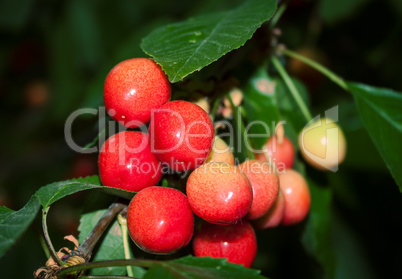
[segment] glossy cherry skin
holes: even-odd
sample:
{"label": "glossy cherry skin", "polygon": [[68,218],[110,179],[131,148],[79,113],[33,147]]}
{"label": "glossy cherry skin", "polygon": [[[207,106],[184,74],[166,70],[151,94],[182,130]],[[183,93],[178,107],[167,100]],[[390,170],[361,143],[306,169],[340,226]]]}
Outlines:
{"label": "glossy cherry skin", "polygon": [[279,193],[277,198],[274,204],[265,215],[260,218],[256,220],[252,223],[254,227],[261,230],[278,226],[281,222],[283,218],[285,210],[285,203],[284,196],[281,190],[279,190]]}
{"label": "glossy cherry skin", "polygon": [[165,74],[160,67],[153,60],[145,58],[133,58],[121,62],[114,67],[107,76],[104,85],[104,101],[106,109],[112,118],[129,128],[134,128],[140,126],[149,122],[151,117],[151,111],[158,108],[170,100],[170,84]]}
{"label": "glossy cherry skin", "polygon": [[218,136],[215,136],[212,150],[205,162],[205,163],[210,162],[226,162],[232,164],[233,166],[235,162],[233,153],[232,152],[226,142]]}
{"label": "glossy cherry skin", "polygon": [[167,254],[172,253],[187,245],[193,236],[194,226],[194,216],[191,210],[186,197],[183,193],[176,189],[156,186],[152,186],[142,190],[134,196],[129,205],[127,215],[127,223],[130,236],[137,246],[148,253],[161,254]]}
{"label": "glossy cherry skin", "polygon": [[191,170],[204,163],[211,151],[214,137],[214,130],[212,122],[208,114],[199,106],[187,101],[172,101],[167,103],[155,111],[150,124],[149,131],[152,151],[159,160],[175,171],[180,171]]}
{"label": "glossy cherry skin", "polygon": [[267,141],[262,150],[264,152],[255,154],[256,159],[266,162],[270,160],[276,165],[277,169],[282,170],[293,167],[295,153],[293,145],[291,141],[287,137],[283,137],[281,142],[274,136]]}
{"label": "glossy cherry skin", "polygon": [[125,131],[114,135],[107,139],[103,145],[100,152],[98,161],[100,177],[103,185],[107,186],[136,192],[146,187],[156,185],[159,181],[162,175],[162,165],[152,153],[149,144],[148,135],[142,132],[130,131]]}
{"label": "glossy cherry skin", "polygon": [[246,267],[251,267],[255,258],[257,251],[257,243],[255,233],[251,225],[245,220],[241,220],[237,224],[226,226],[212,224],[204,222],[197,230],[193,239],[193,251],[195,256],[202,257],[209,256],[215,258],[227,258],[228,262],[244,265]]}
{"label": "glossy cherry skin", "polygon": [[206,221],[216,224],[232,224],[237,222],[248,213],[253,199],[253,192],[249,181],[239,168],[228,163],[222,162],[210,162],[199,167],[191,173],[187,181],[186,190],[187,195],[191,208],[195,214]]}
{"label": "glossy cherry skin", "polygon": [[345,159],[346,151],[346,140],[341,128],[337,124],[336,122],[329,118],[321,118],[310,123],[300,132],[298,140],[300,152],[308,164],[320,170],[330,170],[335,171],[338,169],[338,165]]}
{"label": "glossy cherry skin", "polygon": [[247,176],[251,184],[253,191],[253,201],[246,218],[250,220],[257,219],[261,217],[268,212],[275,202],[277,198],[279,190],[279,181],[278,176],[270,166],[267,162],[263,162],[258,160],[247,160],[238,166],[243,173]]}
{"label": "glossy cherry skin", "polygon": [[309,211],[311,202],[310,192],[306,181],[302,175],[294,170],[289,169],[284,173],[279,174],[280,187],[284,195],[285,205],[285,209],[283,218],[281,224],[284,225],[291,225],[296,224],[302,221],[307,215]]}

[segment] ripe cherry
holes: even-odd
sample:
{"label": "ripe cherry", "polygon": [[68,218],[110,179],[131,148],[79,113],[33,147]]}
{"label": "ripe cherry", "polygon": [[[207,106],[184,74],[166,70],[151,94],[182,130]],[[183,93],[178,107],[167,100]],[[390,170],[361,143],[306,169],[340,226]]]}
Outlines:
{"label": "ripe cherry", "polygon": [[114,67],[109,73],[106,78],[104,86],[104,101],[106,109],[113,118],[129,128],[134,128],[140,126],[149,122],[151,117],[151,111],[158,108],[170,100],[170,84],[165,74],[160,67],[153,60],[145,58],[133,58],[121,62]]}
{"label": "ripe cherry", "polygon": [[265,215],[258,219],[253,222],[253,226],[258,229],[265,229],[274,227],[278,226],[281,222],[283,218],[285,210],[285,203],[284,196],[281,189],[280,191],[279,189],[279,193],[277,198],[274,204]]}
{"label": "ripe cherry", "polygon": [[284,225],[292,225],[301,222],[307,215],[309,211],[311,202],[310,194],[308,186],[306,181],[302,175],[294,170],[289,169],[284,173],[279,174],[280,187],[284,195],[285,205],[285,209],[283,218],[281,224]]}
{"label": "ripe cherry", "polygon": [[268,212],[275,202],[277,198],[279,189],[279,181],[278,176],[270,166],[267,162],[263,162],[258,160],[248,160],[239,165],[240,170],[245,173],[249,180],[251,184],[253,191],[253,199],[252,204],[246,218],[251,220],[260,218],[261,217]]}
{"label": "ripe cherry", "polygon": [[103,145],[100,152],[98,161],[100,177],[103,185],[111,187],[118,188],[130,191],[139,191],[145,187],[152,186],[158,183],[162,175],[162,165],[152,153],[149,144],[148,135],[142,132],[130,131],[125,131],[114,135],[107,139]]}
{"label": "ripe cherry", "polygon": [[199,106],[187,101],[171,101],[156,110],[152,118],[149,129],[152,151],[159,160],[166,164],[172,169],[178,171],[191,170],[204,163],[211,151],[214,137],[214,129],[209,115]]}
{"label": "ripe cherry", "polygon": [[206,160],[205,163],[210,162],[226,162],[232,164],[233,166],[235,162],[233,153],[232,152],[226,142],[218,136],[215,136],[212,150],[210,154]]}
{"label": "ripe cherry", "polygon": [[306,161],[312,166],[320,170],[337,170],[339,164],[343,162],[346,154],[346,141],[343,133],[340,127],[332,120],[328,118],[323,118],[311,123],[302,130],[299,135],[299,146],[301,153]]}
{"label": "ripe cherry", "polygon": [[269,138],[265,144],[260,152],[255,154],[256,159],[266,162],[275,163],[276,168],[279,170],[283,170],[292,167],[293,165],[295,153],[293,145],[291,141],[284,135],[284,131],[283,126],[279,126],[277,130],[276,134]]}
{"label": "ripe cherry", "polygon": [[199,167],[191,173],[187,181],[186,191],[190,205],[194,213],[201,218],[211,223],[220,224],[231,224],[235,223],[247,214],[251,206],[253,195],[252,189],[249,181],[239,168],[228,163],[223,162],[210,162]]}
{"label": "ripe cherry", "polygon": [[246,220],[242,220],[235,224],[227,226],[217,225],[204,222],[195,233],[193,240],[193,249],[194,255],[200,257],[209,256],[215,258],[227,258],[228,262],[244,265],[246,267],[251,267],[255,258],[257,250],[257,243],[255,233],[251,225]]}
{"label": "ripe cherry", "polygon": [[168,254],[174,252],[188,244],[193,235],[194,227],[194,216],[191,210],[186,197],[183,193],[175,189],[156,186],[152,186],[142,190],[135,195],[129,205],[127,215],[127,223],[130,236],[137,246],[146,252],[158,254]]}

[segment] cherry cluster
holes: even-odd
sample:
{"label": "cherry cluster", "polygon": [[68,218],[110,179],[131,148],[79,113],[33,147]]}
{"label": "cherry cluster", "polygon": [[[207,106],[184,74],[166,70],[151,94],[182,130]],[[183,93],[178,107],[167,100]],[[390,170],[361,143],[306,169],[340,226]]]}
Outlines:
{"label": "cherry cluster", "polygon": [[[292,169],[294,150],[291,142],[287,139],[276,145],[275,152],[266,152],[264,157],[246,161],[236,166],[233,154],[225,142],[220,137],[215,136],[213,124],[209,115],[199,106],[190,102],[178,100],[170,101],[171,91],[169,82],[161,68],[154,61],[144,58],[136,58],[121,62],[112,69],[106,79],[104,89],[104,99],[106,108],[111,117],[128,128],[137,128],[118,133],[107,139],[103,145],[99,157],[99,168],[101,181],[106,186],[137,192],[128,207],[127,219],[130,236],[137,246],[149,253],[162,254],[172,253],[185,246],[191,241],[194,255],[227,258],[229,262],[241,264],[247,267],[252,266],[257,250],[257,243],[254,228],[264,229],[281,225],[291,225],[302,221],[308,213],[310,206],[310,196],[307,184],[302,175]],[[192,171],[187,179],[185,193],[173,188],[157,186],[166,168],[175,171]],[[281,162],[286,166],[286,170],[278,174],[277,169],[267,161],[267,156],[275,157],[276,163]],[[196,228],[194,214],[201,219]],[[272,148],[272,138],[266,145]],[[144,130],[148,123],[148,131]]]}

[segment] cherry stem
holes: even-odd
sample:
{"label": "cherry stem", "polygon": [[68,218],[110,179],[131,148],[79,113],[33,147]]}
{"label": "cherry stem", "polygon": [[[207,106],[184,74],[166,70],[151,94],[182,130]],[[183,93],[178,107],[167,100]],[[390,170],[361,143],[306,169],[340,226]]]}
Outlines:
{"label": "cherry stem", "polygon": [[283,14],[286,10],[288,3],[289,2],[283,2],[279,7],[270,22],[270,26],[271,28],[275,27],[278,21],[279,21]]}
{"label": "cherry stem", "polygon": [[293,51],[283,48],[277,48],[277,51],[286,55],[297,59],[305,63],[318,71],[324,75],[335,83],[343,89],[347,91],[348,91],[348,87],[346,82],[340,77],[336,74],[320,64],[308,58]]}
{"label": "cherry stem", "polygon": [[59,266],[62,266],[66,264],[58,257],[58,256],[51,241],[48,231],[47,222],[47,217],[50,207],[48,206],[42,210],[42,228],[44,236],[45,241],[48,248],[51,256],[55,262],[57,262]]}
{"label": "cherry stem", "polygon": [[[130,251],[128,238],[127,219],[127,208],[124,208],[117,217],[119,223],[121,228],[123,243],[125,258],[126,259],[128,260],[132,258],[131,252]],[[134,273],[132,267],[133,266],[126,266],[127,271],[127,275],[131,277],[134,277]]]}
{"label": "cherry stem", "polygon": [[300,94],[289,75],[281,64],[277,57],[273,56],[271,58],[272,62],[279,73],[286,84],[293,97],[300,109],[307,122],[308,122],[313,118],[305,103]]}
{"label": "cherry stem", "polygon": [[98,142],[101,136],[105,135],[106,131],[106,128],[103,128],[93,140],[93,141],[85,145],[82,149],[82,150],[86,150],[96,145]]}
{"label": "cherry stem", "polygon": [[105,230],[114,219],[118,213],[128,207],[124,204],[118,203],[112,203],[108,209],[96,225],[88,236],[78,248],[74,252],[81,256],[82,256],[86,259],[89,259],[91,255],[93,249]]}
{"label": "cherry stem", "polygon": [[47,259],[51,257],[50,251],[46,241],[44,237],[36,225],[33,224],[31,225],[33,229],[39,240],[41,246],[44,252]]}
{"label": "cherry stem", "polygon": [[239,127],[240,125],[241,132],[244,137],[246,144],[247,157],[250,159],[255,159],[254,154],[251,150],[250,152],[250,148],[252,148],[251,142],[245,130],[245,127],[243,122],[241,118],[241,113],[238,111],[240,111],[238,107],[236,107],[234,103],[230,93],[227,93],[227,97],[232,107],[234,113],[234,117],[236,122]]}
{"label": "cherry stem", "polygon": [[279,125],[276,130],[276,138],[277,140],[275,144],[278,143],[280,146],[283,143],[285,135],[285,131],[283,125]]}
{"label": "cherry stem", "polygon": [[111,260],[103,261],[89,262],[81,264],[71,266],[60,270],[57,274],[62,278],[62,276],[70,274],[78,271],[96,268],[107,267],[126,266],[130,265],[131,266],[137,266],[144,267],[148,268],[152,266],[152,264],[156,263],[158,261],[150,260],[142,260],[134,259],[126,260],[120,259],[122,260]]}
{"label": "cherry stem", "polygon": [[213,122],[216,116],[217,111],[219,106],[220,100],[220,98],[216,98],[216,99],[213,103],[212,109],[210,113],[210,118],[211,116],[212,122]]}

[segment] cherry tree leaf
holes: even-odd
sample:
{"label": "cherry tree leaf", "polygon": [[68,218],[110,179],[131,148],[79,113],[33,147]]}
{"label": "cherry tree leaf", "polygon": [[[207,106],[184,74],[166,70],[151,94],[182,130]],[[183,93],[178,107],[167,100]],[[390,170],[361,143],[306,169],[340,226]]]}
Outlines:
{"label": "cherry tree leaf", "polygon": [[402,148],[401,144],[402,140],[402,93],[388,89],[375,87],[363,84],[348,82],[347,85],[354,98],[361,119],[365,127],[373,141],[382,158],[386,164],[396,182],[399,186],[400,191],[402,191],[402,172],[399,170],[402,163]]}
{"label": "cherry tree leaf", "polygon": [[1,206],[0,209],[0,222],[7,218],[9,216],[15,211],[4,206]]}
{"label": "cherry tree leaf", "polygon": [[[122,232],[120,226],[116,219],[110,226],[96,251],[96,253],[92,260],[95,261],[121,259],[125,259]],[[100,219],[107,210],[99,210],[94,212],[88,213],[81,216],[80,223],[78,230],[80,232],[79,237],[79,242],[82,243],[90,233]],[[103,268],[93,269],[90,271],[91,275],[127,275],[126,267],[105,267]],[[135,278],[140,278],[146,272],[142,267],[132,266]]]}
{"label": "cherry tree leaf", "polygon": [[41,188],[36,192],[36,196],[39,198],[41,205],[45,208],[49,206],[53,203],[69,195],[82,191],[92,189],[101,189],[111,194],[123,197],[130,199],[134,196],[134,192],[127,191],[110,187],[101,186],[100,180],[98,176],[88,176],[90,177],[80,178],[57,182],[47,185]]}
{"label": "cherry tree leaf", "polygon": [[157,278],[171,279],[175,278],[198,279],[216,279],[220,278],[243,279],[245,278],[250,279],[260,279],[267,278],[260,275],[260,271],[248,268],[241,265],[229,263],[224,259],[219,259],[208,257],[198,257],[189,256],[169,261],[157,262],[154,263],[145,275],[144,279]]}
{"label": "cherry tree leaf", "polygon": [[7,251],[17,240],[25,231],[28,227],[33,221],[39,211],[40,205],[38,198],[34,195],[23,208],[17,211],[14,211],[5,207],[1,207],[0,214],[0,257],[2,257]]}
{"label": "cherry tree leaf", "polygon": [[195,71],[199,70],[217,60],[227,53],[244,45],[246,41],[250,39],[254,33],[263,23],[271,18],[276,10],[277,0],[248,0],[244,4],[233,10],[195,17],[185,21],[165,26],[155,30],[143,39],[141,46],[144,52],[148,54],[154,58],[156,62],[160,64],[168,76],[171,82],[177,82]]}

